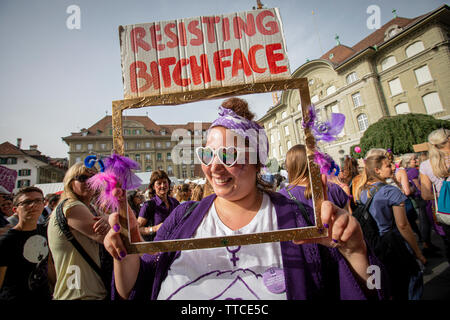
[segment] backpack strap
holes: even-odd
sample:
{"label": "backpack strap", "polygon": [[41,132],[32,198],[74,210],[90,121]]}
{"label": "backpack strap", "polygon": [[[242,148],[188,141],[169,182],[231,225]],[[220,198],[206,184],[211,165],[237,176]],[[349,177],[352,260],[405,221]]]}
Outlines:
{"label": "backpack strap", "polygon": [[293,195],[286,187],[285,189],[289,195],[291,199],[292,200],[296,203],[303,217],[309,226],[313,226],[314,225],[309,218],[307,211],[303,204],[297,199]]}
{"label": "backpack strap", "polygon": [[188,209],[183,216],[182,219],[183,220],[193,212],[191,211],[195,211],[193,210],[198,206],[200,202],[199,201],[195,201]]}
{"label": "backpack strap", "polygon": [[100,277],[103,281],[105,285],[106,285],[104,276],[100,268],[83,248],[80,244],[75,238],[70,229],[68,225],[66,217],[64,215],[63,209],[64,203],[68,200],[66,199],[59,203],[56,209],[56,221],[60,229],[66,237],[68,241],[70,241],[75,248],[85,260],[91,267]]}

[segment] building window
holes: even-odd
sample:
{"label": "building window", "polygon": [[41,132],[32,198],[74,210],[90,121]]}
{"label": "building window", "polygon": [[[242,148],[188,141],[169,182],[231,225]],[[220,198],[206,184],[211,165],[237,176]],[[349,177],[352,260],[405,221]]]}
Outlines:
{"label": "building window", "polygon": [[166,148],[170,148],[171,144],[171,142],[166,142]]}
{"label": "building window", "polygon": [[161,153],[157,153],[157,159],[158,161],[162,161],[162,154]]}
{"label": "building window", "polygon": [[137,129],[136,131],[136,135],[141,135],[142,131],[141,133],[141,129]]}
{"label": "building window", "polygon": [[356,72],[353,72],[349,74],[346,78],[347,85],[348,84],[350,84],[358,80],[358,78]]}
{"label": "building window", "polygon": [[168,165],[167,168],[167,173],[170,177],[171,176],[173,175],[173,171],[172,166]]}
{"label": "building window", "polygon": [[186,168],[183,168],[182,171],[182,178],[187,178],[187,172]]}
{"label": "building window", "polygon": [[146,172],[148,172],[152,171],[152,169],[150,165],[146,166],[146,170],[145,168]]}
{"label": "building window", "polygon": [[362,106],[363,104],[360,92],[358,92],[352,95],[352,97],[353,103],[355,108],[358,107]]}
{"label": "building window", "polygon": [[27,176],[31,175],[31,170],[29,169],[22,169],[18,171],[18,176]]}
{"label": "building window", "polygon": [[410,113],[410,109],[408,103],[407,103],[403,102],[405,103],[400,103],[395,106],[395,109],[397,114],[405,114]]}
{"label": "building window", "polygon": [[272,122],[269,122],[268,128],[271,129],[273,125]]}
{"label": "building window", "polygon": [[171,153],[167,153],[167,160],[171,160]]}
{"label": "building window", "polygon": [[140,158],[140,154],[136,154],[135,157],[136,162],[140,162],[141,156]]}
{"label": "building window", "polygon": [[160,133],[160,134],[164,136],[165,134],[166,136],[166,131],[165,130],[161,130]]}
{"label": "building window", "polygon": [[81,151],[82,147],[82,145],[80,144],[76,144],[75,147],[76,151]]}
{"label": "building window", "polygon": [[414,70],[418,84],[419,85],[420,85],[433,80],[430,73],[429,69],[427,65],[426,65]]}
{"label": "building window", "polygon": [[136,142],[136,149],[141,149],[141,143],[140,142]]}
{"label": "building window", "polygon": [[283,119],[287,117],[287,112],[285,111],[283,111],[281,116],[282,118]]}
{"label": "building window", "polygon": [[433,92],[428,94],[427,94],[422,97],[426,110],[428,114],[433,114],[444,111],[438,94],[437,92]]}
{"label": "building window", "polygon": [[360,114],[357,118],[359,129],[361,131],[365,131],[369,126],[369,124],[368,119],[366,114]]}
{"label": "building window", "polygon": [[190,167],[190,171],[191,177],[194,177],[195,175],[195,165],[191,165]]}
{"label": "building window", "polygon": [[102,150],[105,150],[106,149],[106,145],[107,144],[103,143],[100,145]]}
{"label": "building window", "polygon": [[81,157],[76,157],[75,159],[75,163],[81,162]]}
{"label": "building window", "polygon": [[145,160],[147,161],[151,161],[151,155],[149,154],[145,154]]}
{"label": "building window", "polygon": [[279,147],[280,154],[279,152],[280,156],[280,158],[283,154],[283,149],[281,145]]}
{"label": "building window", "polygon": [[402,86],[399,78],[397,78],[388,82],[391,93],[391,96],[394,96],[399,94],[403,92]]}
{"label": "building window", "polygon": [[93,149],[93,143],[92,145],[91,143],[87,145],[88,149],[88,151],[92,151]]}
{"label": "building window", "polygon": [[124,149],[127,150],[128,150],[129,146],[128,142],[124,142]]}
{"label": "building window", "polygon": [[287,148],[288,150],[291,149],[292,145],[290,140],[288,140],[287,143]]}
{"label": "building window", "polygon": [[281,139],[280,133],[281,132],[277,131],[278,141],[282,140]]}
{"label": "building window", "polygon": [[1,158],[0,164],[9,164],[7,165],[13,164],[17,164],[17,158],[11,157],[9,158]]}
{"label": "building window", "polygon": [[272,150],[272,157],[276,157],[276,150],[274,147]]}
{"label": "building window", "polygon": [[300,102],[297,107],[298,112],[299,111],[302,111],[302,106]]}
{"label": "building window", "polygon": [[156,143],[156,148],[161,148],[161,143],[159,142]]}
{"label": "building window", "polygon": [[26,187],[30,186],[30,183],[31,181],[27,179],[23,180],[18,180],[17,183],[17,187],[19,188]]}
{"label": "building window", "polygon": [[331,86],[329,87],[328,87],[326,91],[327,95],[327,96],[332,94],[336,92],[336,88],[335,86]]}
{"label": "building window", "polygon": [[284,127],[285,135],[288,136],[289,134],[289,127],[287,126]]}
{"label": "building window", "polygon": [[406,48],[406,55],[408,58],[413,56],[419,53],[425,49],[422,41],[417,41]]}
{"label": "building window", "polygon": [[275,140],[273,134],[270,135],[271,143],[275,143]]}
{"label": "building window", "polygon": [[148,148],[146,149],[151,148],[151,143],[149,142],[145,142],[145,148]]}
{"label": "building window", "polygon": [[311,103],[315,103],[319,101],[319,97],[317,95],[313,95],[315,96],[311,97]]}
{"label": "building window", "polygon": [[390,56],[386,58],[381,62],[381,67],[382,71],[386,70],[391,67],[397,64],[397,62],[395,56]]}

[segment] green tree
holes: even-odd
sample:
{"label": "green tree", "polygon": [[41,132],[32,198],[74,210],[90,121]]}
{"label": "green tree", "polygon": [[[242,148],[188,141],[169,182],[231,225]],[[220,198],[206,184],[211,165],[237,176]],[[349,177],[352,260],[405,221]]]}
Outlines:
{"label": "green tree", "polygon": [[[373,148],[378,148],[391,149],[394,154],[401,154],[413,152],[413,145],[422,143],[427,141],[429,133],[436,129],[443,128],[450,129],[450,122],[445,120],[440,120],[428,115],[420,114],[405,114],[395,116],[382,118],[377,122],[369,126],[360,140],[360,144],[352,146],[350,151],[353,158],[363,158],[367,151]],[[360,147],[362,151],[358,154],[353,150],[356,146]]]}

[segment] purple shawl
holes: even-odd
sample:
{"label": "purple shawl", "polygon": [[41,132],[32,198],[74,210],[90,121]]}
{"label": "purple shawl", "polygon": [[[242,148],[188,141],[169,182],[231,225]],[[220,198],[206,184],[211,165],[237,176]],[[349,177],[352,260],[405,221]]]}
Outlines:
{"label": "purple shawl", "polygon": [[[287,299],[303,300],[308,299],[363,300],[367,298],[358,281],[345,260],[338,250],[315,244],[296,245],[290,241],[280,242],[283,265],[285,275]],[[128,298],[141,300],[156,299],[163,282],[173,261],[179,256],[180,252],[170,252],[154,255],[144,254],[140,259],[140,268],[136,283]],[[183,215],[193,202],[186,202],[177,207],[167,219],[158,232],[155,241],[182,238],[191,238],[212,204],[217,195],[213,194],[203,199],[191,214],[183,220]],[[307,225],[300,213],[296,214],[298,208],[295,202],[277,193],[268,193],[275,208],[279,229],[295,228]],[[370,265],[378,265],[382,270],[382,277],[385,273],[383,266],[369,248],[368,255]],[[373,295],[381,299],[385,299],[385,292],[384,287]],[[112,299],[120,299],[115,289],[113,278],[112,289]],[[386,281],[383,277],[381,284],[385,286]]]}

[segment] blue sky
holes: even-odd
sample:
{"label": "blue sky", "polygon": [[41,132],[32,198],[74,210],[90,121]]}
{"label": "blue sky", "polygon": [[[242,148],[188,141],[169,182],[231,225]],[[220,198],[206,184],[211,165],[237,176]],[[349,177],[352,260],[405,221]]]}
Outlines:
{"label": "blue sky", "polygon": [[[256,5],[256,0],[163,0],[133,0],[127,1],[107,0],[34,0],[0,0],[0,39],[2,43],[0,53],[0,109],[0,143],[7,141],[15,144],[17,138],[22,138],[22,149],[35,143],[44,154],[55,157],[67,157],[68,147],[60,138],[83,128],[87,128],[102,118],[107,112],[111,116],[111,101],[123,99],[118,26],[199,16],[231,13],[249,10]],[[381,25],[393,18],[392,10],[396,8],[398,16],[412,18],[436,9],[446,2],[431,0],[339,0],[306,1],[294,0],[261,0],[266,7],[276,7],[280,9],[292,73],[308,59],[315,59],[336,45],[335,34],[339,35],[342,44],[352,46],[374,31],[367,28],[367,8],[372,4],[381,8]],[[127,111],[127,115],[148,115],[159,124],[184,123],[191,121],[211,121],[215,119],[220,99],[180,106],[156,107]],[[252,110],[260,119],[272,104],[272,95],[268,94],[246,96]],[[65,26],[70,14],[65,11],[71,4],[80,7],[81,29],[72,31]]]}

